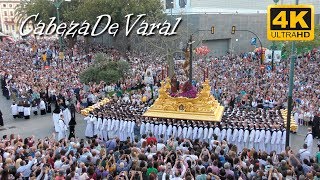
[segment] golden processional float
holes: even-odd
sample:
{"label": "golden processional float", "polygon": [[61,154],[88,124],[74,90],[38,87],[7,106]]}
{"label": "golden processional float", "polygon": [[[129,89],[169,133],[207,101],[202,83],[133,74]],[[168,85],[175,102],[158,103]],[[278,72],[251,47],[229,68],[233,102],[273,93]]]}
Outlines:
{"label": "golden processional float", "polygon": [[[298,129],[298,126],[294,120],[294,118],[291,114],[290,130],[292,132],[297,133]],[[286,120],[287,115],[287,111],[289,110],[285,109],[282,109],[280,111],[282,117],[283,117],[285,128],[287,125],[287,118]]]}
{"label": "golden processional float", "polygon": [[220,122],[222,118],[224,110],[224,107],[220,105],[218,101],[210,94],[211,90],[208,79],[202,84],[203,88],[197,95],[198,96],[194,98],[180,97],[173,97],[169,94],[171,87],[170,79],[167,77],[166,81],[162,81],[161,86],[159,90],[159,97],[155,101],[153,105],[142,115],[148,117],[166,118],[175,119],[195,120],[206,121]]}
{"label": "golden processional float", "polygon": [[86,108],[82,110],[81,111],[81,115],[86,116],[88,116],[89,112],[92,112],[94,110],[104,106],[106,104],[110,102],[111,101],[107,98],[104,98],[104,99],[93,105]]}

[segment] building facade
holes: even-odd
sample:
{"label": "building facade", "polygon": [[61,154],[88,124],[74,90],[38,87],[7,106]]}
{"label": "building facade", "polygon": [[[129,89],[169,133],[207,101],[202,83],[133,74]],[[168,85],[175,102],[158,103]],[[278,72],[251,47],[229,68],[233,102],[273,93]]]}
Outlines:
{"label": "building facade", "polygon": [[15,16],[15,9],[18,4],[19,6],[20,0],[0,0],[0,15],[1,29],[3,33],[14,37],[19,37],[19,30],[17,24],[17,22]]}
{"label": "building facade", "polygon": [[[260,46],[260,40],[263,47],[270,47],[271,42],[267,40],[266,32],[267,28],[267,18],[266,14],[268,5],[275,3],[271,0],[270,1],[242,0],[164,0],[163,2],[165,10],[169,17],[182,17],[183,21],[182,26],[187,27],[188,31],[187,34],[193,34],[194,39],[200,41],[203,45],[207,45],[211,51],[209,55],[216,56],[220,56],[226,54],[226,52],[233,53],[249,52]],[[316,23],[320,24],[320,0],[300,0],[298,4],[313,4],[316,14]],[[295,0],[280,0],[277,4],[295,4]],[[244,30],[242,31],[237,31],[233,34],[231,33],[233,25],[238,30]],[[251,39],[256,38],[256,43],[252,45]],[[212,27],[214,27],[214,34],[210,33]]]}
{"label": "building facade", "polygon": [[[265,0],[261,1],[251,0],[162,0],[164,6],[168,14],[172,12],[173,14],[178,13],[176,14],[183,12],[184,14],[189,13],[187,14],[212,13],[266,13],[268,5],[274,4],[274,0]],[[314,7],[316,14],[320,13],[320,0],[299,0],[299,4],[310,4],[314,5]],[[278,0],[278,4],[295,4],[297,0]]]}

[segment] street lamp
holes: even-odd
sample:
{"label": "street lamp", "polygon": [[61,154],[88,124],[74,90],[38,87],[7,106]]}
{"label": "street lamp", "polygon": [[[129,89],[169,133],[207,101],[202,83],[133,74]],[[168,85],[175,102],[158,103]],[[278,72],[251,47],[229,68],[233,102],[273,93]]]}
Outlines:
{"label": "street lamp", "polygon": [[[53,0],[53,3],[56,9],[57,17],[57,22],[59,27],[60,23],[60,16],[59,9],[61,5],[64,2],[62,1],[71,2],[71,0]],[[59,58],[62,58],[60,57],[64,58],[64,57],[63,50],[64,52],[63,46],[63,42],[62,37],[63,36],[59,35]],[[63,68],[63,59],[61,59],[61,64]]]}
{"label": "street lamp", "polygon": [[[237,31],[239,31],[248,32],[254,35],[258,40],[260,44],[260,52],[261,50],[260,55],[260,62],[262,66],[263,64],[263,48],[262,43],[258,35],[252,31],[250,30],[237,30],[234,25],[232,29],[232,34],[233,34]],[[238,41],[237,38],[236,41]]]}
{"label": "street lamp", "polygon": [[[286,147],[289,146],[290,134],[291,115],[292,111],[293,97],[292,99],[293,90],[294,72],[294,66],[296,57],[295,54],[295,41],[293,41],[292,44],[291,56],[290,65],[289,83],[288,98],[288,109],[287,113],[286,136]],[[299,3],[299,0],[296,0],[296,5],[300,4]]]}

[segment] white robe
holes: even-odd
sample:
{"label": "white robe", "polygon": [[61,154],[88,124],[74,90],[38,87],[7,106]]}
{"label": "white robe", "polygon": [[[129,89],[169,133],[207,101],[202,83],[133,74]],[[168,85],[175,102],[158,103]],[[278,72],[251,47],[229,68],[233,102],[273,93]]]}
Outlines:
{"label": "white robe", "polygon": [[266,130],[265,135],[265,149],[268,154],[272,153],[271,152],[271,142],[270,144],[271,140],[271,131],[270,130]]}
{"label": "white robe", "polygon": [[163,138],[166,138],[166,134],[167,126],[166,124],[162,124],[162,130]]}
{"label": "white robe", "polygon": [[208,127],[204,127],[203,134],[203,138],[204,142],[208,142],[208,131],[209,131]]}
{"label": "white robe", "polygon": [[158,133],[158,137],[159,139],[162,133],[162,130],[163,124],[160,123],[159,125],[157,135]]}
{"label": "white robe", "polygon": [[243,139],[243,143],[244,147],[248,148],[249,146],[249,131],[250,130],[246,129],[244,131]]}
{"label": "white robe", "polygon": [[[219,141],[223,140],[221,138],[221,131],[219,127],[215,127],[213,133],[213,134],[217,135],[217,140]],[[208,138],[213,138],[211,137],[210,137]]]}
{"label": "white robe", "polygon": [[226,137],[227,130],[224,128],[221,130],[221,136],[219,141],[223,141]]}
{"label": "white robe", "polygon": [[286,130],[284,130],[282,134],[282,137],[281,142],[282,140],[281,145],[281,152],[284,152],[286,147],[285,145],[286,141]]}
{"label": "white robe", "polygon": [[312,154],[313,142],[313,137],[312,133],[308,133],[304,141],[305,144],[307,144],[307,148],[310,153],[311,154]]}
{"label": "white robe", "polygon": [[232,129],[230,128],[228,128],[226,133],[226,137],[227,143],[231,143],[232,137]]}
{"label": "white robe", "polygon": [[55,132],[58,133],[60,128],[59,127],[59,121],[60,115],[63,113],[57,114],[58,113],[53,113],[52,116],[52,118],[54,126]]}
{"label": "white robe", "polygon": [[24,107],[22,106],[17,106],[18,112],[24,112]]}
{"label": "white robe", "polygon": [[177,137],[182,138],[183,137],[182,132],[183,130],[181,124],[179,127],[178,125]]}
{"label": "white robe", "polygon": [[135,138],[134,133],[135,122],[134,121],[130,121],[130,128],[131,128],[129,133],[131,142],[133,142]]}
{"label": "white robe", "polygon": [[259,148],[261,151],[265,151],[265,137],[266,133],[264,129],[263,128],[260,132],[259,138],[258,143],[259,141]]}
{"label": "white robe", "polygon": [[124,127],[124,121],[122,120],[120,120],[120,124],[118,134],[118,138],[119,136],[120,141],[124,141],[125,137],[124,138],[125,135],[123,131]]}
{"label": "white robe", "polygon": [[92,120],[92,116],[88,116],[83,119],[87,122],[87,124],[85,132],[85,136],[91,138],[94,136],[94,125],[92,121],[90,120]]}
{"label": "white robe", "polygon": [[155,124],[154,127],[153,135],[158,139],[159,137],[158,133],[159,131],[159,124]]}
{"label": "white robe", "polygon": [[277,135],[276,144],[276,148],[277,154],[280,154],[281,152],[281,147],[282,141],[281,143],[282,137],[282,131],[278,130]]}
{"label": "white robe", "polygon": [[143,122],[142,121],[140,128],[140,135],[143,136],[141,135],[145,134],[145,125],[147,125]]}
{"label": "white robe", "polygon": [[170,139],[172,135],[172,130],[173,128],[171,124],[169,124],[167,128],[166,135],[167,136],[166,140]]}
{"label": "white robe", "polygon": [[252,129],[249,135],[249,143],[248,147],[251,151],[252,148],[254,148],[255,132],[255,131],[256,130]]}
{"label": "white robe", "polygon": [[98,138],[103,139],[102,128],[103,123],[101,118],[99,117],[97,120],[96,126],[95,130],[96,128],[98,132],[97,131]]}
{"label": "white robe", "polygon": [[147,134],[149,135],[149,133],[151,133],[154,135],[154,123],[150,123],[150,132]]}
{"label": "white robe", "polygon": [[232,141],[230,142],[234,145],[237,145],[238,143],[237,144],[238,140],[239,130],[238,129],[234,129],[233,132],[232,137]]}
{"label": "white robe", "polygon": [[299,124],[299,113],[297,112],[294,113],[294,118],[295,124]]}
{"label": "white robe", "polygon": [[89,120],[92,121],[94,130],[94,134],[93,132],[94,136],[98,135],[99,130],[98,121],[97,117],[93,117]]}
{"label": "white robe", "polygon": [[187,134],[186,138],[188,139],[192,139],[192,135],[193,131],[192,125],[191,127],[190,124],[187,130]]}
{"label": "white robe", "polygon": [[198,137],[197,137],[201,142],[203,139],[203,128],[201,125],[198,129]]}
{"label": "white robe", "polygon": [[149,132],[150,134],[151,129],[151,125],[148,121],[145,126],[145,133],[148,137]]}
{"label": "white robe", "polygon": [[193,129],[192,136],[193,141],[194,140],[197,139],[198,132],[198,128],[196,125]]}
{"label": "white robe", "polygon": [[69,125],[69,123],[71,119],[71,113],[69,109],[67,107],[63,112],[63,114],[64,120],[67,125]]}
{"label": "white robe", "polygon": [[109,140],[110,139],[114,137],[115,136],[114,132],[112,128],[114,123],[114,120],[112,119],[108,119],[108,123],[107,127],[108,129],[107,128],[108,133],[107,131],[108,135]]}
{"label": "white robe", "polygon": [[31,112],[31,108],[29,107],[24,107],[24,116],[30,116]]}
{"label": "white robe", "polygon": [[67,132],[68,128],[64,121],[60,119],[59,120],[59,126],[58,137],[58,141],[67,137]]}
{"label": "white robe", "polygon": [[177,125],[173,125],[172,128],[172,136],[176,138],[177,136]]}
{"label": "white robe", "polygon": [[185,140],[187,137],[188,127],[186,126],[184,126],[182,131],[183,131],[182,135],[183,134],[182,136]]}
{"label": "white robe", "polygon": [[101,132],[103,140],[106,141],[108,140],[108,123],[109,119],[106,119],[104,118],[102,123]]}
{"label": "white robe", "polygon": [[46,105],[44,101],[43,100],[41,101],[40,102],[39,106],[40,110],[45,110],[46,109]]}
{"label": "white robe", "polygon": [[236,144],[238,148],[237,147],[238,153],[241,152],[242,152],[244,145],[244,140],[243,142],[244,138],[243,140],[244,136],[244,131],[241,127],[238,132],[237,140]]}
{"label": "white robe", "polygon": [[271,135],[271,140],[270,145],[271,143],[271,149],[270,147],[271,151],[276,151],[276,146],[277,132],[278,131],[274,130],[273,131]]}
{"label": "white robe", "polygon": [[124,121],[123,123],[122,130],[123,137],[123,141],[126,141],[129,135],[129,133],[131,129],[130,125],[129,127],[128,124],[129,126],[128,121]]}
{"label": "white robe", "polygon": [[213,138],[213,136],[214,132],[213,127],[210,127],[208,130],[208,134],[207,138],[209,141],[210,142]]}
{"label": "white robe", "polygon": [[260,130],[258,129],[255,130],[254,146],[254,147],[256,151],[259,151],[259,142]]}
{"label": "white robe", "polygon": [[117,135],[119,138],[118,133],[120,129],[120,120],[118,119],[116,119],[115,122],[114,130],[116,135]]}
{"label": "white robe", "polygon": [[18,115],[18,108],[17,104],[13,104],[15,105],[11,105],[11,111],[12,115]]}

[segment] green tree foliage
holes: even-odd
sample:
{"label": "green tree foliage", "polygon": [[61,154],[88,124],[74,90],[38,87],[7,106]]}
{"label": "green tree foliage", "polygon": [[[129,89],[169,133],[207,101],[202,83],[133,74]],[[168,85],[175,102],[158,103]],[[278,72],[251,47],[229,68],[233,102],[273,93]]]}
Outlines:
{"label": "green tree foliage", "polygon": [[[97,17],[103,14],[109,14],[112,18],[112,23],[119,23],[121,29],[126,22],[125,16],[128,14],[147,14],[147,18],[160,18],[164,16],[161,2],[158,0],[82,0],[81,3],[75,3],[78,5],[71,8],[69,8],[68,11],[64,11],[64,16],[67,21],[74,21],[80,23],[86,21],[93,24],[97,21]],[[103,22],[106,23],[106,21]]]}
{"label": "green tree foliage", "polygon": [[[319,25],[315,25],[315,37],[313,41],[298,41],[295,43],[296,51],[297,54],[301,54],[305,52],[311,51],[312,49],[320,47],[320,25],[318,24]],[[285,42],[282,51],[283,49],[283,53],[285,53],[286,57],[290,57],[288,56],[291,52],[291,47],[292,43],[290,42]]]}
{"label": "green tree foliage", "polygon": [[18,19],[18,24],[20,24],[27,16],[39,14],[39,16],[36,22],[32,22],[35,23],[36,23],[40,21],[41,19],[43,23],[48,23],[50,22],[50,18],[55,16],[56,14],[56,10],[52,2],[53,1],[45,0],[24,0],[20,2],[20,4],[16,7],[15,11],[15,15]]}
{"label": "green tree foliage", "polygon": [[93,65],[88,68],[83,72],[80,74],[80,78],[81,82],[87,83],[91,82],[95,82],[100,83],[98,82],[103,81],[107,83],[114,83],[121,79],[124,75],[125,76],[129,69],[129,63],[126,61],[121,60],[119,61],[113,61],[109,59],[106,55],[102,53],[99,53],[95,55],[95,61]]}

